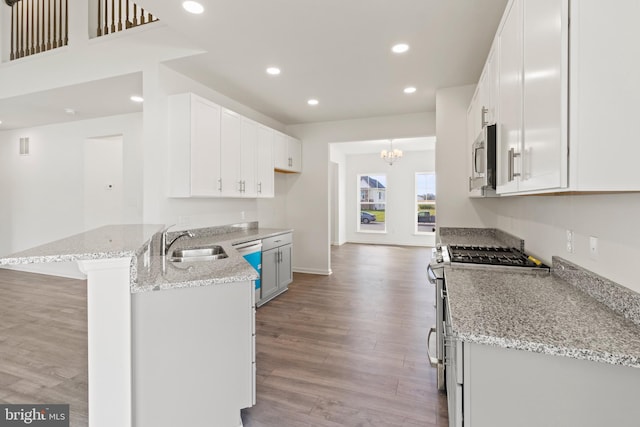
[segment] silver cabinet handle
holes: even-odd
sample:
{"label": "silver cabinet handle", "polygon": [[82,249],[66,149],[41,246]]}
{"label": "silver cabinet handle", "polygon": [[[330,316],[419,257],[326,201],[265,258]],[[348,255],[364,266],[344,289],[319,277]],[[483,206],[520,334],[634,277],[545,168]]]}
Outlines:
{"label": "silver cabinet handle", "polygon": [[516,173],[515,170],[515,158],[520,157],[521,153],[516,153],[514,148],[511,148],[508,153],[508,181],[513,181],[515,177],[519,177],[521,173]]}
{"label": "silver cabinet handle", "polygon": [[242,191],[243,193],[246,192],[246,181],[243,180],[242,183]]}
{"label": "silver cabinet handle", "polygon": [[484,128],[488,123],[486,117],[488,113],[488,108],[483,106],[481,109],[481,127]]}
{"label": "silver cabinet handle", "polygon": [[218,179],[218,191],[222,191],[222,180],[220,179]]}
{"label": "silver cabinet handle", "polygon": [[435,327],[431,327],[428,334],[427,339],[427,354],[431,367],[437,367],[438,363],[438,359],[430,355],[429,345],[431,341],[431,337],[434,332],[436,332],[436,328]]}
{"label": "silver cabinet handle", "polygon": [[262,194],[262,183],[260,182],[259,181],[258,186],[257,192],[260,194]]}

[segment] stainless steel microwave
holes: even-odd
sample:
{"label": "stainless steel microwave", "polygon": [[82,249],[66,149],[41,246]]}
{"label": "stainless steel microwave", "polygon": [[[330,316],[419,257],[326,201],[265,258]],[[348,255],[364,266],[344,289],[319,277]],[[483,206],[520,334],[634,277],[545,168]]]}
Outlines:
{"label": "stainless steel microwave", "polygon": [[469,188],[470,192],[475,192],[482,196],[491,196],[495,195],[497,175],[496,170],[496,141],[497,133],[496,124],[484,126],[472,145],[471,160],[471,174],[469,180]]}

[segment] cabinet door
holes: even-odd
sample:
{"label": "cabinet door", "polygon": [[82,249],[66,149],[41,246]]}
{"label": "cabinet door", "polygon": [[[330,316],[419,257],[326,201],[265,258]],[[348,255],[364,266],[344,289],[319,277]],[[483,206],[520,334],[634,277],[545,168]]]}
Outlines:
{"label": "cabinet door", "polygon": [[191,195],[198,196],[207,196],[218,195],[218,180],[220,176],[220,107],[205,100],[192,96],[191,111]]}
{"label": "cabinet door", "polygon": [[168,100],[169,154],[169,191],[171,196],[177,197],[206,196],[219,196],[218,183],[220,176],[220,120],[221,108],[215,104],[190,93],[171,95]]}
{"label": "cabinet door", "polygon": [[289,170],[289,156],[288,141],[287,136],[279,132],[275,132],[274,137],[274,159],[275,169],[284,170]]}
{"label": "cabinet door", "polygon": [[278,279],[278,288],[280,289],[285,287],[292,282],[293,278],[292,273],[292,245],[290,244],[279,247]]}
{"label": "cabinet door", "polygon": [[262,266],[261,289],[261,299],[267,298],[278,290],[278,283],[279,253],[278,248],[275,248],[262,252]]}
{"label": "cabinet door", "polygon": [[499,34],[499,99],[498,108],[500,112],[500,120],[498,124],[497,147],[497,161],[498,165],[497,190],[499,194],[510,193],[518,191],[522,146],[522,74],[523,70],[522,61],[522,5],[521,0],[515,0],[510,4],[510,8],[506,11],[504,22]]}
{"label": "cabinet door", "polygon": [[524,0],[523,5],[523,134],[524,150],[522,154],[522,172],[519,185],[519,191],[529,191],[561,188],[567,186],[567,119],[568,79],[565,65],[568,60],[568,29],[567,2],[563,0]]}
{"label": "cabinet door", "polygon": [[288,137],[288,144],[289,166],[289,170],[296,172],[302,172],[302,146],[301,141],[291,137]]}
{"label": "cabinet door", "polygon": [[487,120],[489,124],[494,124],[498,122],[499,112],[498,114],[499,86],[499,43],[494,43],[488,57],[487,64],[487,82],[488,92],[487,96],[488,107]]}
{"label": "cabinet door", "polygon": [[257,183],[256,179],[257,157],[258,131],[258,124],[246,118],[242,118],[240,163],[241,179],[241,195],[244,197],[257,197]]}
{"label": "cabinet door", "polygon": [[228,110],[223,110],[221,116],[221,195],[227,197],[236,197],[241,195],[240,155],[241,151],[241,117],[237,114]]}
{"label": "cabinet door", "polygon": [[273,145],[274,133],[271,129],[261,126],[260,126],[258,130],[257,163],[257,196],[266,198],[269,197],[274,197],[274,172]]}

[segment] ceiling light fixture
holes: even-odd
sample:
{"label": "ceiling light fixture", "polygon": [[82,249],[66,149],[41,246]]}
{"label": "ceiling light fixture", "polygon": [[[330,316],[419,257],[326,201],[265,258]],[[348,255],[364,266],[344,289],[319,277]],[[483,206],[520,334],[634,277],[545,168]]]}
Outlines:
{"label": "ceiling light fixture", "polygon": [[75,115],[76,113],[76,111],[72,108],[64,108],[64,112],[69,115]]}
{"label": "ceiling light fixture", "polygon": [[279,68],[275,67],[270,67],[266,69],[266,72],[271,75],[278,75],[282,72],[281,71]]}
{"label": "ceiling light fixture", "polygon": [[392,51],[395,53],[404,53],[408,51],[409,49],[409,45],[404,43],[401,43],[397,44],[392,47]]}
{"label": "ceiling light fixture", "polygon": [[411,86],[404,88],[404,90],[403,90],[405,94],[410,94],[415,93],[417,89],[414,87]]}
{"label": "ceiling light fixture", "polygon": [[195,1],[186,1],[182,3],[183,9],[190,13],[195,14],[202,14],[204,11],[204,7],[199,3]]}
{"label": "ceiling light fixture", "polygon": [[143,97],[136,95],[132,95],[130,98],[130,100],[134,102],[141,103],[144,101]]}
{"label": "ceiling light fixture", "polygon": [[307,101],[308,105],[313,106],[315,106],[319,104],[319,101],[316,99],[310,99]]}
{"label": "ceiling light fixture", "polygon": [[390,165],[392,165],[397,161],[402,158],[403,154],[401,150],[393,148],[393,140],[389,140],[389,150],[382,150],[380,156],[380,157]]}

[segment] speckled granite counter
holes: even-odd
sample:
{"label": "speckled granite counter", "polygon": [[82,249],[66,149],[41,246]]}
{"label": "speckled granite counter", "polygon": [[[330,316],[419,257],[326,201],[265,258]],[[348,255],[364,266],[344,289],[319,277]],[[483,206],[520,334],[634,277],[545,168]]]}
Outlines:
{"label": "speckled granite counter", "polygon": [[136,256],[143,247],[152,237],[156,233],[162,229],[162,225],[145,225],[132,224],[128,225],[112,225],[102,227],[32,248],[28,250],[16,253],[0,259],[0,265],[10,265],[88,260],[116,258]]}
{"label": "speckled granite counter", "polygon": [[[157,245],[164,225],[112,225],[99,228],[4,257],[0,259],[0,265],[10,265],[119,258],[131,257],[131,293],[174,288],[204,286],[214,284],[258,279],[257,273],[232,246],[235,244],[273,236],[293,231],[289,229],[258,228],[257,223],[241,225],[204,228],[194,230],[195,238],[177,240],[173,248],[214,244],[222,245],[229,258],[207,262],[167,263],[166,272],[162,272],[162,260],[157,249],[152,251],[153,244]],[[148,262],[144,261],[145,252],[149,253]],[[170,232],[169,237],[175,234]]]}
{"label": "speckled granite counter", "polygon": [[[258,279],[258,274],[233,247],[233,245],[253,240],[262,239],[294,231],[290,229],[257,228],[239,229],[215,227],[214,228],[194,230],[195,238],[177,240],[172,249],[214,244],[222,246],[229,257],[207,262],[167,263],[166,272],[162,272],[161,256],[156,255],[150,256],[150,263],[147,267],[143,267],[143,263],[138,261],[139,266],[137,278],[132,282],[132,293],[184,287],[193,287]],[[227,232],[220,233],[221,229]]]}
{"label": "speckled granite counter", "polygon": [[524,252],[524,240],[498,229],[488,228],[473,228],[451,227],[441,227],[439,230],[439,240],[442,245],[466,245],[489,246],[503,246],[514,247]]}
{"label": "speckled granite counter", "polygon": [[571,284],[554,274],[539,276],[485,269],[446,268],[445,273],[454,334],[464,341],[595,361],[640,368],[640,327]]}

